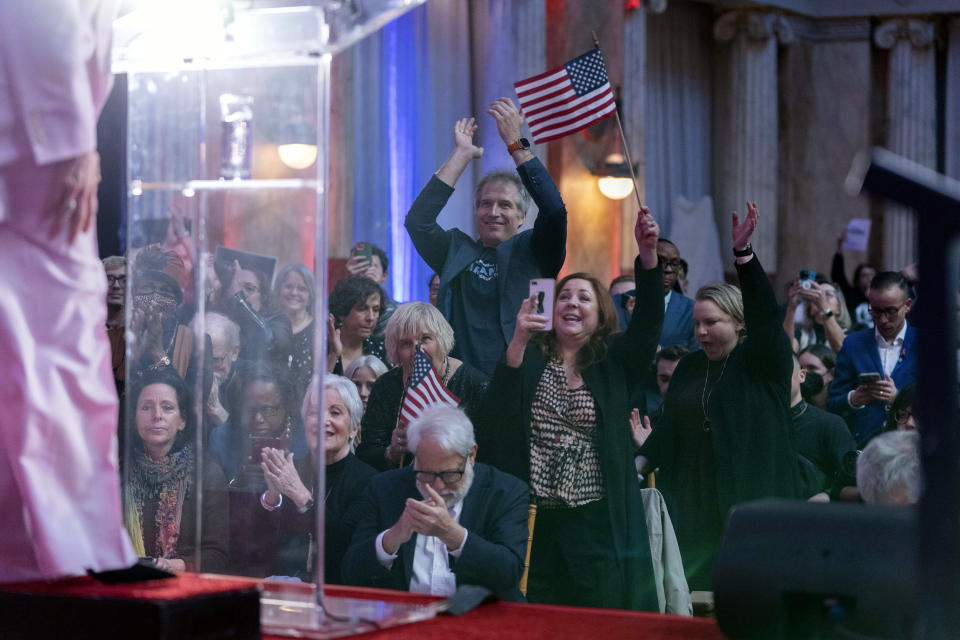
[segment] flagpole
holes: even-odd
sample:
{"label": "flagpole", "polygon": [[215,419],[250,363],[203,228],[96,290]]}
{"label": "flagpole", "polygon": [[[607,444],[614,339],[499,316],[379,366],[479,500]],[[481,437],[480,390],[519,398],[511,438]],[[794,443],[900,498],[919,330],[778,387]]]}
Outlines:
{"label": "flagpole", "polygon": [[[630,176],[634,186],[634,193],[641,210],[644,206],[639,193],[639,188],[634,170],[634,167],[619,113],[619,107],[615,102],[615,116],[621,138],[624,153],[629,170]],[[596,47],[602,56],[604,56],[600,47],[600,43],[595,31],[591,31],[592,36]]]}

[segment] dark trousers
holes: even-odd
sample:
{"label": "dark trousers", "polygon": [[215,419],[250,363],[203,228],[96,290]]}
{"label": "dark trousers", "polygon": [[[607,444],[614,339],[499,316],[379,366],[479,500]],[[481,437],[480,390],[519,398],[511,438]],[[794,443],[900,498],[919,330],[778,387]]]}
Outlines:
{"label": "dark trousers", "polygon": [[534,603],[613,608],[622,608],[624,604],[624,582],[621,565],[616,556],[606,499],[575,508],[563,509],[538,509],[534,528],[528,582],[527,599]]}

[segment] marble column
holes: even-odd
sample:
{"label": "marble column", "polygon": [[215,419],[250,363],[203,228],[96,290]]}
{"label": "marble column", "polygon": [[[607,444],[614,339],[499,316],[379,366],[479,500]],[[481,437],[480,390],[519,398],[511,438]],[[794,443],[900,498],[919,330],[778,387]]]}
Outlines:
{"label": "marble column", "polygon": [[[623,62],[624,73],[621,91],[621,115],[624,125],[624,132],[636,171],[637,185],[642,202],[646,202],[645,191],[646,160],[644,151],[646,142],[645,129],[646,119],[647,13],[661,14],[667,9],[667,0],[644,0],[638,9],[628,13],[624,20]],[[633,230],[636,222],[637,200],[632,194],[620,203],[620,273],[631,273],[636,249]]]}
{"label": "marble column", "polygon": [[721,15],[714,24],[714,38],[725,45],[715,92],[717,111],[715,127],[719,140],[714,146],[714,183],[722,253],[727,271],[733,271],[730,211],[735,210],[744,216],[746,200],[756,201],[761,215],[761,221],[752,239],[757,254],[769,274],[777,270],[778,99],[777,88],[777,44],[791,42],[794,37],[790,23],[782,16],[771,13],[747,11],[735,11]]}
{"label": "marble column", "polygon": [[[885,128],[885,144],[891,151],[928,167],[935,168],[937,156],[936,113],[936,69],[934,45],[934,23],[917,19],[893,19],[881,23],[874,29],[874,42],[880,49],[889,50]],[[916,260],[917,243],[915,214],[909,209],[890,203],[885,203],[883,225],[883,259],[882,268],[896,270]]]}
{"label": "marble column", "polygon": [[960,18],[952,18],[947,23],[947,51],[946,70],[945,124],[945,171],[947,175],[960,181]]}

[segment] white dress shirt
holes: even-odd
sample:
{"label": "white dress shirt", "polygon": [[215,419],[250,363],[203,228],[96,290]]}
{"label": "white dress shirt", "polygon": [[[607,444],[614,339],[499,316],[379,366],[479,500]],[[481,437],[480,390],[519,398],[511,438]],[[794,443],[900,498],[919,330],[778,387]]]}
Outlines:
{"label": "white dress shirt", "polygon": [[[448,551],[444,543],[438,537],[416,534],[416,540],[409,591],[413,593],[447,596],[456,593],[456,576],[450,569],[448,555],[458,559],[464,548],[468,535],[467,530],[458,549]],[[389,571],[398,554],[388,554],[384,549],[382,541],[386,529],[376,537],[375,548],[378,560]],[[458,523],[463,507],[463,499],[448,510],[454,521]]]}

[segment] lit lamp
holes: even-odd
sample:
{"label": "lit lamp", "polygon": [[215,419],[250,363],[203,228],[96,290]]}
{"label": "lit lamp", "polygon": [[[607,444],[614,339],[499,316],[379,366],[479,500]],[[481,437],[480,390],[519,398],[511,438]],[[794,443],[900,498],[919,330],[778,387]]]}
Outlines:
{"label": "lit lamp", "polygon": [[615,153],[607,156],[604,163],[594,172],[598,177],[597,183],[600,191],[607,198],[615,200],[621,200],[627,197],[632,193],[634,185],[631,175],[630,168],[621,154]]}
{"label": "lit lamp", "polygon": [[284,126],[278,141],[277,150],[279,156],[284,165],[295,170],[303,170],[313,165],[317,158],[318,152],[316,141],[316,131],[311,125],[302,119],[298,119]]}

